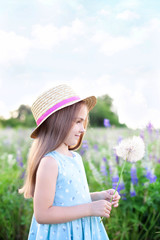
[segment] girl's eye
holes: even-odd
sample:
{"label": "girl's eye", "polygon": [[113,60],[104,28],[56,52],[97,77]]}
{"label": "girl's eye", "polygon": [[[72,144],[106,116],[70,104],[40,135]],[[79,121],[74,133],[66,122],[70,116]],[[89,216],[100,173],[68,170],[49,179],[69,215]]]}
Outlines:
{"label": "girl's eye", "polygon": [[77,123],[81,123],[81,121],[77,121]]}

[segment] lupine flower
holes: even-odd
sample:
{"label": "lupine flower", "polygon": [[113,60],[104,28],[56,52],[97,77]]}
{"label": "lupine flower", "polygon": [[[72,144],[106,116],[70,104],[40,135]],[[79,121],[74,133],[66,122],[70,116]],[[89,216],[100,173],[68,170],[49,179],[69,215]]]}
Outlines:
{"label": "lupine flower", "polygon": [[146,128],[147,128],[147,129],[150,135],[151,133],[152,135],[153,129],[153,124],[152,126],[151,122],[149,122]]}
{"label": "lupine flower", "polygon": [[102,160],[106,163],[107,162],[107,158],[105,157],[103,157]]}
{"label": "lupine flower", "polygon": [[122,140],[117,147],[115,147],[117,155],[125,160],[129,161],[130,162],[135,162],[143,158],[145,150],[144,142],[141,137],[135,136],[132,137],[134,138],[130,138]]}
{"label": "lupine flower", "polygon": [[117,140],[118,145],[122,140],[123,139],[122,136],[119,136]]}
{"label": "lupine flower", "polygon": [[136,193],[134,188],[133,183],[131,183],[130,196],[132,197],[136,196]]}
{"label": "lupine flower", "polygon": [[158,176],[154,175],[153,170],[151,170],[147,169],[146,177],[150,182],[151,183],[155,182],[157,178],[157,177]]}
{"label": "lupine flower", "polygon": [[122,182],[120,182],[118,187],[117,190],[120,195],[122,194],[120,193],[122,189],[123,191],[125,189],[125,185],[123,180],[120,181]]}
{"label": "lupine flower", "polygon": [[97,151],[98,151],[98,145],[96,143],[94,146],[94,150]]}
{"label": "lupine flower", "polygon": [[100,170],[103,176],[107,176],[106,166],[102,165]]}
{"label": "lupine flower", "polygon": [[134,166],[133,165],[130,172],[131,178],[131,182],[134,184],[132,185],[136,185],[138,182],[137,174],[136,167]]}
{"label": "lupine flower", "polygon": [[140,133],[140,137],[144,140],[144,132],[143,129]]}
{"label": "lupine flower", "polygon": [[17,152],[16,162],[17,161],[18,164],[22,169],[23,165],[23,161],[22,157],[21,152],[19,149]]}
{"label": "lupine flower", "polygon": [[120,176],[116,175],[112,177],[112,188],[115,189],[116,189],[119,179],[119,177]]}
{"label": "lupine flower", "polygon": [[83,155],[84,155],[84,154],[88,149],[89,148],[87,140],[85,140],[82,142],[82,146],[80,150],[80,154]]}
{"label": "lupine flower", "polygon": [[112,126],[110,124],[110,120],[108,119],[104,119],[104,125],[106,128]]}

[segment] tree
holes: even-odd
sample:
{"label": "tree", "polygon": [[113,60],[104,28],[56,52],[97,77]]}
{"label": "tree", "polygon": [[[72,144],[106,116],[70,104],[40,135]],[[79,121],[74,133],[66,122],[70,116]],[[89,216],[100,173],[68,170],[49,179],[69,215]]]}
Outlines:
{"label": "tree", "polygon": [[28,115],[32,115],[32,113],[30,107],[26,105],[20,105],[20,107],[16,110],[11,113],[11,117],[14,118],[18,119],[22,121],[26,120],[26,119]]}
{"label": "tree", "polygon": [[112,102],[113,102],[112,98],[111,97],[107,95],[103,95],[103,96],[97,98],[97,103],[95,107],[94,107],[90,113],[90,122],[91,126],[97,126],[102,127],[103,125],[104,119],[106,118],[110,120],[110,124],[116,126],[120,127],[125,126],[124,124],[120,124],[119,121],[117,114],[112,110],[113,106]]}

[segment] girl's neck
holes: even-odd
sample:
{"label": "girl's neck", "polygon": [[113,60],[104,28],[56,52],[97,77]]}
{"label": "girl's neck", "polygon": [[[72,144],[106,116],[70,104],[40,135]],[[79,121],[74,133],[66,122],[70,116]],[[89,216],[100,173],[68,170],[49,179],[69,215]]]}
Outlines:
{"label": "girl's neck", "polygon": [[72,156],[72,155],[69,150],[68,147],[68,145],[64,144],[62,144],[57,148],[55,150],[60,153],[68,156]]}

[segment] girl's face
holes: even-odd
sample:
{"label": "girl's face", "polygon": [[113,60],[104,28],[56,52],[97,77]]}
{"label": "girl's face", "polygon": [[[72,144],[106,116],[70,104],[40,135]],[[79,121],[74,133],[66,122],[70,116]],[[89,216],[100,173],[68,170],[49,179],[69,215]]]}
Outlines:
{"label": "girl's face", "polygon": [[73,123],[71,128],[64,142],[67,146],[72,146],[76,145],[78,141],[81,134],[84,133],[85,129],[84,128],[84,123],[86,119],[88,114],[88,110],[86,105],[84,104],[82,104],[79,111],[77,113],[74,120],[73,119]]}

